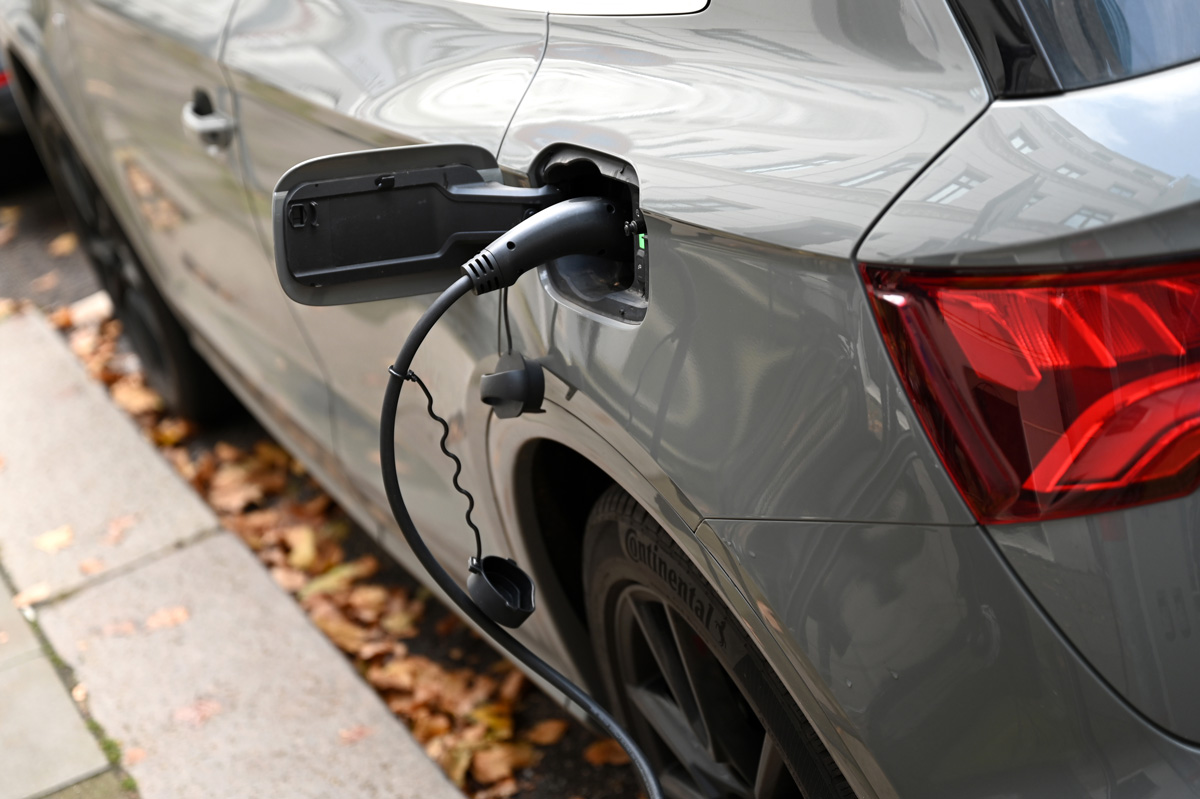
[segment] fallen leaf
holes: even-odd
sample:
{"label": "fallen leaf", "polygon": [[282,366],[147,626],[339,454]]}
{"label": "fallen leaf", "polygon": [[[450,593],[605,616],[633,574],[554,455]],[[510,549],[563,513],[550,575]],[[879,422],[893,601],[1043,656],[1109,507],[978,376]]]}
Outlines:
{"label": "fallen leaf", "polygon": [[527,681],[523,672],[514,669],[507,674],[503,679],[498,694],[498,699],[503,702],[513,705],[518,701]]}
{"label": "fallen leaf", "polygon": [[123,758],[124,765],[129,766],[135,766],[144,760],[147,754],[145,749],[138,747],[132,747],[125,750]]}
{"label": "fallen leaf", "polygon": [[491,738],[498,740],[507,740],[512,738],[513,732],[513,723],[511,705],[501,702],[479,705],[470,712],[470,717],[474,720],[484,724],[488,729]]}
{"label": "fallen leaf", "polygon": [[178,709],[172,714],[175,721],[197,727],[201,726],[222,711],[220,703],[214,700],[202,698],[191,704]]}
{"label": "fallen leaf", "polygon": [[371,585],[355,586],[347,597],[346,604],[355,616],[365,623],[373,623],[379,620],[389,600],[389,591],[382,586]]}
{"label": "fallen leaf", "polygon": [[75,233],[71,232],[67,232],[57,236],[48,244],[47,249],[48,254],[52,257],[58,258],[65,257],[73,253],[78,248],[78,239]]}
{"label": "fallen leaf", "polygon": [[271,576],[282,589],[290,593],[295,593],[301,590],[305,586],[308,581],[308,577],[301,571],[285,566],[275,566],[270,569]]}
{"label": "fallen leaf", "polygon": [[17,232],[17,223],[20,217],[20,208],[15,206],[5,206],[0,208],[0,246],[4,246],[13,240]]}
{"label": "fallen leaf", "polygon": [[297,570],[306,570],[311,568],[317,557],[317,549],[316,534],[312,527],[305,525],[299,525],[284,530],[284,539],[289,547],[288,558],[288,565]]}
{"label": "fallen leaf", "polygon": [[71,311],[69,307],[62,306],[57,308],[48,315],[48,321],[57,329],[61,331],[71,328],[73,324]]}
{"label": "fallen leaf", "polygon": [[35,292],[42,293],[51,291],[58,286],[60,279],[57,269],[53,269],[45,274],[31,281],[30,286]]}
{"label": "fallen leaf", "polygon": [[453,721],[447,716],[440,713],[425,712],[416,716],[412,731],[414,737],[420,744],[426,744],[433,739],[448,734],[453,728]]}
{"label": "fallen leaf", "polygon": [[136,416],[141,414],[160,412],[163,408],[163,400],[154,390],[145,385],[140,375],[133,374],[122,377],[111,386],[111,395],[115,403],[129,414]]}
{"label": "fallen leaf", "polygon": [[370,639],[370,631],[350,621],[332,605],[321,604],[309,614],[316,626],[336,645],[348,653],[355,653]]}
{"label": "fallen leaf", "polygon": [[630,762],[629,756],[615,739],[608,738],[596,741],[588,746],[583,753],[584,759],[593,766],[614,765],[624,765]]}
{"label": "fallen leaf", "polygon": [[218,466],[209,484],[208,501],[220,513],[237,513],[243,510],[249,505],[263,499],[263,491],[259,486],[249,481],[249,471],[243,466],[226,462]]}
{"label": "fallen leaf", "polygon": [[68,523],[40,535],[34,540],[34,545],[46,553],[54,554],[71,545],[74,539],[74,533],[72,528]]}
{"label": "fallen leaf", "polygon": [[69,307],[74,326],[78,327],[85,326],[98,326],[112,317],[113,309],[111,299],[105,291],[98,291],[74,303]]}
{"label": "fallen leaf", "polygon": [[419,657],[409,659],[395,659],[385,664],[369,668],[365,676],[370,683],[380,690],[393,690],[408,691],[412,689],[415,683],[416,673],[419,667]]}
{"label": "fallen leaf", "polygon": [[448,636],[461,626],[461,620],[455,613],[448,613],[437,622],[434,628],[436,635],[443,638]]}
{"label": "fallen leaf", "polygon": [[147,618],[144,626],[149,630],[165,629],[178,626],[189,620],[190,614],[186,607],[180,606],[173,606],[160,609]]}
{"label": "fallen leaf", "polygon": [[88,695],[87,687],[82,683],[77,683],[71,690],[71,696],[78,704],[82,704],[86,702]]}
{"label": "fallen leaf", "polygon": [[507,799],[519,792],[520,788],[519,784],[515,778],[506,778],[485,789],[483,789],[472,794],[472,799]]}
{"label": "fallen leaf", "polygon": [[0,630],[0,645],[8,644],[9,639],[9,634],[5,630]]}
{"label": "fallen leaf", "polygon": [[408,652],[407,648],[403,643],[389,640],[380,640],[366,643],[357,652],[358,657],[364,661],[368,661],[389,653],[394,658],[403,658],[407,656]]}
{"label": "fallen leaf", "polygon": [[539,746],[550,746],[558,743],[565,735],[569,727],[569,722],[562,719],[546,719],[536,724],[524,735],[525,739]]}
{"label": "fallen leaf", "polygon": [[[8,298],[0,298],[0,320],[19,312],[20,307],[19,303],[15,300]],[[0,228],[0,246],[3,246],[4,228]]]}
{"label": "fallen leaf", "polygon": [[126,514],[121,516],[115,517],[109,520],[105,537],[103,542],[109,546],[116,546],[122,541],[126,533],[137,521],[137,514]]}
{"label": "fallen leaf", "polygon": [[105,625],[101,629],[101,634],[106,637],[126,637],[136,634],[137,630],[137,626],[131,619],[117,622],[111,622]]}
{"label": "fallen leaf", "polygon": [[291,457],[288,452],[272,442],[261,439],[254,444],[254,457],[262,466],[270,468],[287,469],[291,461]]}
{"label": "fallen leaf", "polygon": [[514,771],[531,766],[536,762],[537,752],[527,743],[495,743],[476,750],[471,759],[471,774],[479,783],[490,784],[511,777]]}
{"label": "fallen leaf", "polygon": [[80,562],[78,568],[82,575],[89,576],[95,575],[105,570],[105,564],[100,559],[94,558],[89,558]]}
{"label": "fallen leaf", "polygon": [[190,438],[195,433],[195,426],[188,420],[177,417],[166,417],[155,425],[152,431],[152,439],[157,446],[164,447],[173,447]]}
{"label": "fallen leaf", "polygon": [[339,730],[339,736],[340,742],[344,745],[351,745],[360,741],[373,734],[374,730],[366,725],[359,724],[351,727]]}
{"label": "fallen leaf", "polygon": [[330,593],[347,588],[355,581],[372,575],[378,570],[378,562],[374,556],[367,555],[353,561],[335,567],[329,571],[311,581],[299,594],[299,599],[304,600],[316,595]]}
{"label": "fallen leaf", "polygon": [[237,447],[225,441],[220,441],[213,447],[213,453],[220,462],[227,463],[231,463],[239,461],[245,457],[245,453]]}

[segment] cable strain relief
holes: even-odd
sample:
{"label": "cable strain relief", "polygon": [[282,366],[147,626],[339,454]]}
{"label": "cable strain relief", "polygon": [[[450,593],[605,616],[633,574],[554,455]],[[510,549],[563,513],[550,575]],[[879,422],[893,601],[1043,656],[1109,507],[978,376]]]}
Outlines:
{"label": "cable strain relief", "polygon": [[471,280],[473,293],[479,295],[503,288],[502,276],[492,255],[486,249],[479,252],[460,267],[463,274]]}

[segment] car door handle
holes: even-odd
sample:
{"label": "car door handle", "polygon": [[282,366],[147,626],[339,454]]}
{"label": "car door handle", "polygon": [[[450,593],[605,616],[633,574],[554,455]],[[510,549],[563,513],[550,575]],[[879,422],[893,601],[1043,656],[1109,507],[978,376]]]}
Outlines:
{"label": "car door handle", "polygon": [[231,143],[236,124],[233,118],[212,109],[212,105],[206,93],[198,90],[195,97],[184,105],[181,116],[182,124],[185,130],[207,148],[211,155],[226,147]]}

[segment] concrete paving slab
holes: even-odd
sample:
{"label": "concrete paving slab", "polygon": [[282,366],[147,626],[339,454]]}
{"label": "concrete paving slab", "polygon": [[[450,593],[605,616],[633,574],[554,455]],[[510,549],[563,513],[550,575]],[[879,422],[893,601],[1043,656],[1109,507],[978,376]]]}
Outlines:
{"label": "concrete paving slab", "polygon": [[[25,313],[0,321],[0,370],[4,386],[0,394],[0,456],[5,461],[0,474],[0,558],[20,591],[45,581],[54,594],[75,589],[93,578],[81,573],[80,563],[96,559],[110,572],[217,526],[216,517],[111,402],[102,386],[90,380],[61,337],[40,314]],[[73,541],[54,554],[36,547],[37,537],[64,524],[72,527]],[[133,514],[134,521],[116,546],[105,542],[110,520]]]}
{"label": "concrete paving slab", "polygon": [[[43,608],[39,617],[50,642],[88,688],[92,715],[126,748],[145,749],[145,758],[127,767],[138,782],[142,799],[232,799],[271,796],[301,797],[462,799],[460,795],[347,661],[309,621],[292,599],[281,592],[243,544],[228,533],[220,533]],[[186,607],[188,619],[170,628],[148,629],[145,621],[160,609]],[[365,729],[371,733],[354,743],[344,743],[342,732]]]}
{"label": "concrete paving slab", "polygon": [[99,773],[109,765],[93,736],[89,732],[54,669],[43,656],[0,667],[0,776],[0,799],[25,799],[68,786]]}
{"label": "concrete paving slab", "polygon": [[12,605],[11,594],[4,582],[0,582],[0,669],[18,660],[26,660],[37,655],[40,651],[40,644],[29,625],[19,611]]}

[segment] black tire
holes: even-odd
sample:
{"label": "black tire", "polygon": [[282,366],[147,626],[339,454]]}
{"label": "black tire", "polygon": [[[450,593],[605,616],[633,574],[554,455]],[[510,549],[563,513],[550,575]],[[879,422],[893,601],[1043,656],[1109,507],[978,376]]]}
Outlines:
{"label": "black tire", "polygon": [[662,781],[666,795],[674,797],[804,797],[808,799],[852,799],[854,794],[818,736],[721,599],[670,536],[619,486],[613,486],[598,499],[587,522],[583,566],[589,626],[611,708],[644,748]]}
{"label": "black tire", "polygon": [[198,421],[212,421],[230,409],[233,396],[189,342],[189,336],[156,287],[110,207],[66,133],[60,120],[43,98],[34,97],[34,110],[44,165],[67,218],[101,284],[112,300],[114,311],[132,347],[141,360],[147,383],[161,395],[169,412]]}

